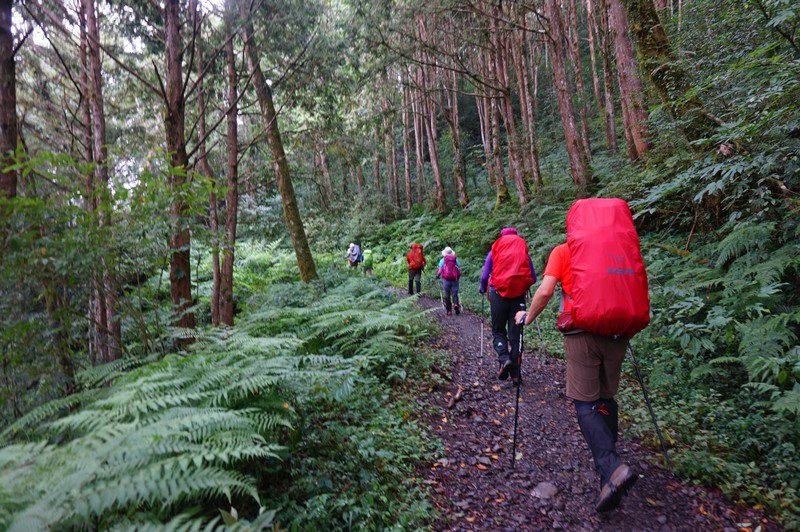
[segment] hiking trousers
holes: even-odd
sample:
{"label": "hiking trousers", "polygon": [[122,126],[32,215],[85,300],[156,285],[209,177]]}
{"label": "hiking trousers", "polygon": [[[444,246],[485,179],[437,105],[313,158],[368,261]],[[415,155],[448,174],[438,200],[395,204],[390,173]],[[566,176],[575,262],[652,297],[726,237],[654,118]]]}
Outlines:
{"label": "hiking trousers", "polygon": [[582,434],[592,454],[595,466],[601,480],[601,486],[607,482],[614,470],[623,463],[616,450],[618,427],[618,406],[614,398],[619,386],[620,372],[628,342],[627,338],[603,336],[585,332],[564,335],[567,370],[566,394],[574,401],[578,423]]}
{"label": "hiking trousers", "polygon": [[453,304],[454,305],[459,308],[459,297],[458,293],[459,289],[459,280],[443,280],[444,300],[446,311],[451,312]]}
{"label": "hiking trousers", "polygon": [[615,469],[623,463],[616,450],[616,446],[618,431],[618,405],[612,397],[593,401],[584,401],[574,400],[578,423],[582,434],[591,452],[596,470],[600,477],[601,486],[607,483]]}
{"label": "hiking trousers", "polygon": [[408,292],[411,296],[415,293],[413,289],[415,283],[416,287],[416,293],[419,293],[421,290],[421,277],[422,269],[408,269]]}
{"label": "hiking trousers", "polygon": [[515,313],[521,310],[525,310],[525,299],[524,295],[514,298],[504,298],[490,286],[489,295],[493,340],[493,347],[501,364],[510,359],[517,366],[512,371],[512,377],[519,376],[519,352],[520,328],[515,322]]}

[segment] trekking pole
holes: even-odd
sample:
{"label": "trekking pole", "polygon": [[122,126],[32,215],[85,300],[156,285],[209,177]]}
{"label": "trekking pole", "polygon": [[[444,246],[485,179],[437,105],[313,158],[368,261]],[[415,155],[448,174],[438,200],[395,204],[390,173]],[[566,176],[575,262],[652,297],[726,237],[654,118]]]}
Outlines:
{"label": "trekking pole", "polygon": [[445,310],[446,312],[446,307],[444,303],[443,296],[443,281],[439,280],[437,284],[439,285],[440,299],[441,304],[444,311]]}
{"label": "trekking pole", "polygon": [[480,320],[481,324],[480,329],[480,339],[479,337],[480,345],[480,353],[482,364],[485,362],[484,355],[484,345],[485,341],[484,330],[484,324],[485,320],[484,311],[485,297],[485,293],[482,294],[481,313]]}
{"label": "trekking pole", "polygon": [[522,357],[524,342],[523,343],[524,334],[522,325],[518,324],[520,328],[519,349],[519,353],[517,362],[519,373],[519,380],[516,387],[515,412],[514,421],[514,427],[512,448],[511,467],[514,468],[516,459],[516,447],[518,423],[518,415],[520,392],[522,379],[521,370]]}
{"label": "trekking pole", "polygon": [[631,345],[629,343],[627,350],[627,352],[634,367],[636,376],[641,386],[645,400],[648,409],[660,443],[660,447],[668,468],[671,473],[673,472],[673,465],[668,453],[665,440],[659,426],[654,412],[649,399],[649,395],[642,376],[640,368],[636,359]]}

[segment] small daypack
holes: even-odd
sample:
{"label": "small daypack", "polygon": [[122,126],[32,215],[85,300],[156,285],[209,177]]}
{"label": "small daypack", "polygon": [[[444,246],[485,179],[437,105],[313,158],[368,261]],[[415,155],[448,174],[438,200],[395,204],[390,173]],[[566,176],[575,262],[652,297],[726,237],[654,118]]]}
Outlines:
{"label": "small daypack", "polygon": [[461,272],[459,267],[457,263],[457,259],[455,255],[446,255],[443,259],[444,262],[442,272],[442,278],[445,280],[454,281],[460,279]]}
{"label": "small daypack", "polygon": [[423,269],[425,265],[425,261],[423,251],[423,246],[420,244],[414,244],[409,254],[409,269]]}
{"label": "small daypack", "polygon": [[534,283],[533,273],[531,270],[527,242],[517,234],[508,234],[502,236],[495,241],[492,247],[492,261],[491,284],[500,296],[507,298],[516,298],[522,296]]}
{"label": "small daypack", "polygon": [[578,200],[572,205],[566,217],[567,239],[570,253],[573,283],[571,297],[571,326],[599,335],[631,337],[646,327],[650,321],[649,308],[648,281],[640,249],[640,243],[628,204],[622,199],[593,198]]}

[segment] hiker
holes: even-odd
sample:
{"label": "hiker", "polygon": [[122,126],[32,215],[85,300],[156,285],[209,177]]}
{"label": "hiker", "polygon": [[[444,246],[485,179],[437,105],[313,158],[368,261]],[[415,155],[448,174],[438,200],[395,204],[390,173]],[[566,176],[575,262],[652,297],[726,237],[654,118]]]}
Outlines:
{"label": "hiker", "polygon": [[349,245],[347,259],[348,257],[349,266],[354,269],[358,267],[358,265],[363,259],[360,246],[356,243],[352,243]]}
{"label": "hiker", "polygon": [[459,281],[461,274],[461,264],[452,248],[447,245],[442,252],[443,258],[439,261],[436,279],[442,279],[442,288],[444,292],[444,303],[447,316],[452,315],[454,309],[456,315],[459,315],[461,310],[458,293],[459,287]]}
{"label": "hiker", "polygon": [[479,292],[485,295],[488,287],[493,338],[493,347],[497,354],[499,363],[498,379],[506,380],[511,376],[513,384],[519,385],[521,381],[519,351],[520,330],[514,318],[517,312],[525,309],[525,295],[528,289],[537,280],[526,242],[512,226],[503,229],[487,255],[480,280]]}
{"label": "hiker", "polygon": [[[556,284],[561,284],[560,312],[556,327],[563,333],[567,367],[566,395],[574,401],[578,424],[591,452],[602,486],[595,507],[599,513],[618,507],[622,497],[637,480],[637,474],[622,461],[615,448],[618,430],[618,405],[614,399],[620,380],[620,370],[630,337],[646,326],[649,319],[649,305],[646,276],[632,219],[627,205],[623,200],[594,199],[575,202],[567,217],[567,241],[555,247],[549,255],[542,282],[535,292],[528,312],[519,312],[515,321],[528,325],[540,315],[553,295]],[[572,312],[577,306],[581,313]]]}
{"label": "hiker", "polygon": [[373,255],[371,249],[365,249],[362,254],[363,258],[362,264],[363,272],[366,276],[372,277],[373,273]]}
{"label": "hiker", "polygon": [[426,265],[426,260],[424,256],[423,247],[421,244],[415,242],[411,244],[409,253],[406,256],[408,264],[408,291],[409,295],[414,295],[413,285],[416,284],[416,293],[421,292],[421,275]]}

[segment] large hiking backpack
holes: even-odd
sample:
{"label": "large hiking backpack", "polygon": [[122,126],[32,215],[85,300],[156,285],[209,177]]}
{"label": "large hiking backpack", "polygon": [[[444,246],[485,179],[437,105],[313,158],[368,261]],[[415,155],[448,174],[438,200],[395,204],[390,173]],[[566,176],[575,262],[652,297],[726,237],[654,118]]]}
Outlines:
{"label": "large hiking backpack", "polygon": [[497,239],[492,246],[492,260],[491,283],[495,290],[504,298],[516,298],[522,296],[534,283],[533,274],[531,270],[527,242],[517,234],[506,234]]}
{"label": "large hiking backpack", "polygon": [[460,279],[461,272],[459,267],[457,263],[457,259],[455,255],[446,255],[443,259],[444,262],[442,272],[442,278],[445,280],[454,281]]}
{"label": "large hiking backpack", "polygon": [[573,282],[571,298],[572,326],[599,335],[631,337],[646,327],[650,320],[647,276],[640,250],[640,243],[628,205],[624,200],[616,198],[594,198],[578,200],[571,206],[566,218],[567,242],[570,251]]}
{"label": "large hiking backpack", "polygon": [[409,269],[423,269],[425,265],[425,260],[423,250],[423,246],[420,244],[413,244],[410,252],[408,256],[409,260]]}

